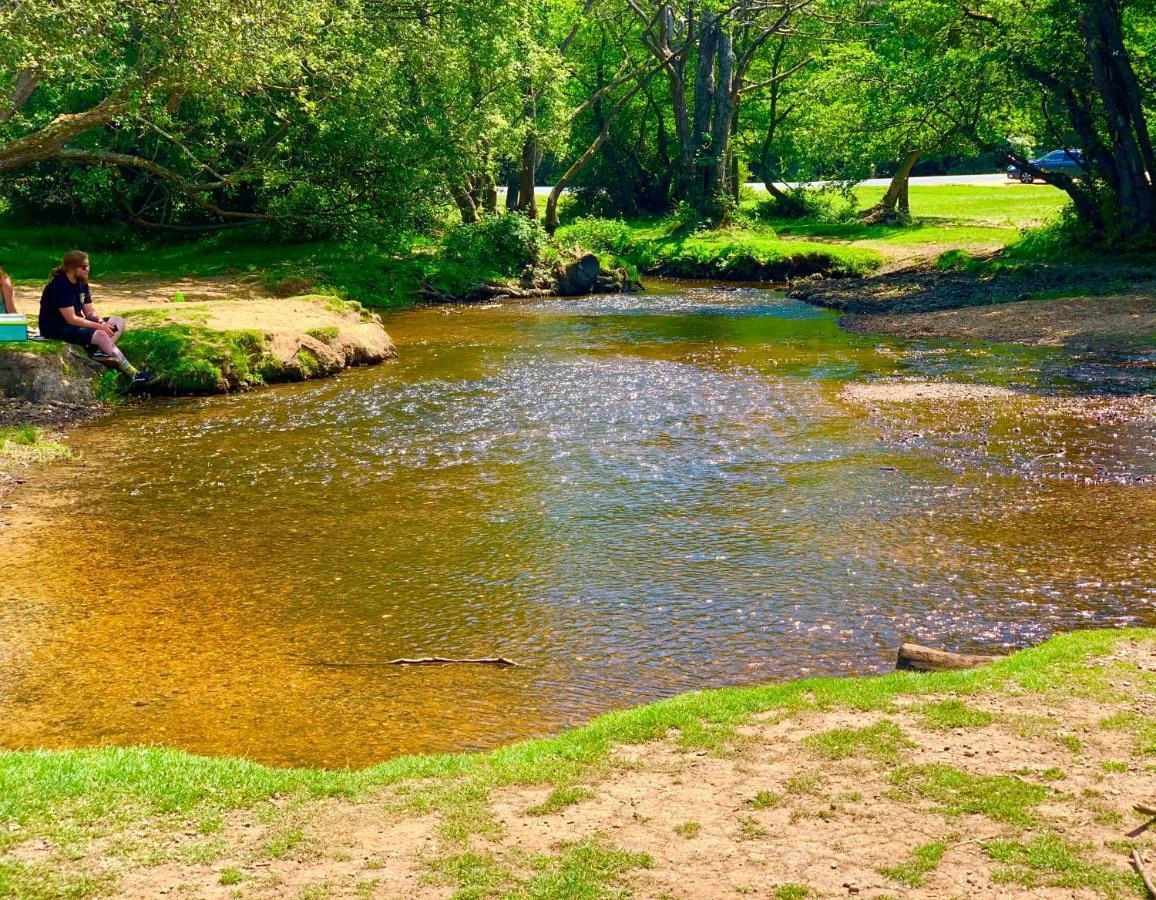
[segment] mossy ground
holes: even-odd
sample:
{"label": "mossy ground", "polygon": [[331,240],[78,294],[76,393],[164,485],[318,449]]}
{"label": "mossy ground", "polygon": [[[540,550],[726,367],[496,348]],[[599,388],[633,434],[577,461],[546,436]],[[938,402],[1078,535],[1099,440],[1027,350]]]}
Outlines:
{"label": "mossy ground", "polygon": [[845,895],[848,883],[863,896],[1000,896],[1009,886],[1038,897],[1141,897],[1142,887],[1126,864],[1132,846],[1150,852],[1154,839],[1129,807],[1151,789],[1156,757],[1149,703],[1156,680],[1156,630],[1122,630],[1069,634],[983,669],[929,676],[904,673],[864,679],[817,679],[762,687],[699,692],[601,717],[582,729],[481,754],[401,758],[364,771],[276,770],[237,760],[206,759],[159,748],[0,753],[0,896],[82,896],[121,890],[137,895],[160,889],[207,897],[226,885],[239,896],[575,897],[619,895],[709,897],[754,892],[765,897]]}
{"label": "mossy ground", "polygon": [[31,425],[20,426],[0,426],[0,470],[4,469],[4,461],[11,463],[24,463],[45,462],[71,455],[71,450],[59,441],[59,435],[51,430]]}

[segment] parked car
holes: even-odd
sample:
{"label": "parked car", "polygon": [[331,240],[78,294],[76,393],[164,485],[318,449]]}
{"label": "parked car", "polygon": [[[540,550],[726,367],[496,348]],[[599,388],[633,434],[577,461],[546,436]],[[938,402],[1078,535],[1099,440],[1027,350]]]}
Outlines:
{"label": "parked car", "polygon": [[[1047,172],[1059,172],[1075,176],[1081,175],[1084,165],[1084,159],[1082,151],[1078,149],[1059,149],[1031,161],[1033,166]],[[1034,176],[1014,165],[1008,165],[1006,171],[1008,179],[1016,179],[1029,184],[1034,181]]]}

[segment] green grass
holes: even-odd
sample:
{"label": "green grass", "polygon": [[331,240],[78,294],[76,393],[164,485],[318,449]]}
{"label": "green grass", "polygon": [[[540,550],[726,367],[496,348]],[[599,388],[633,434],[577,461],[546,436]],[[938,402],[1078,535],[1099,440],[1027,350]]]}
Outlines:
{"label": "green grass", "polygon": [[148,370],[157,380],[156,389],[179,394],[215,393],[246,388],[278,380],[283,368],[268,351],[264,335],[257,331],[218,331],[194,325],[169,324],[127,330],[120,343],[121,349],[138,368]]}
{"label": "green grass", "polygon": [[531,880],[520,894],[528,900],[595,900],[616,895],[621,896],[621,892],[611,890],[621,876],[634,869],[649,869],[653,867],[653,861],[649,854],[629,852],[611,846],[602,835],[596,835],[565,848],[561,854],[552,858],[539,858],[538,864],[544,869]]}
{"label": "green grass", "polygon": [[[919,220],[939,220],[943,223],[1010,227],[1016,229],[1045,223],[1055,218],[1068,202],[1068,196],[1058,189],[1045,185],[1026,186],[1017,184],[1003,185],[912,185],[909,190],[912,216]],[[869,208],[883,196],[886,188],[860,186],[854,192],[861,208]]]}
{"label": "green grass", "polygon": [[1026,844],[1013,841],[993,840],[980,845],[991,861],[1004,864],[992,872],[992,879],[998,883],[1017,884],[1027,887],[1054,887],[1074,890],[1089,889],[1109,898],[1144,896],[1144,889],[1139,877],[1123,870],[1112,869],[1087,861],[1080,848],[1072,845],[1053,834],[1042,834]]}
{"label": "green grass", "polygon": [[697,836],[701,831],[701,824],[694,821],[687,821],[673,826],[674,833],[686,839],[691,839]]}
{"label": "green grass", "polygon": [[785,883],[777,886],[774,890],[773,897],[777,900],[805,900],[816,895],[811,889],[804,885],[796,883]]}
{"label": "green grass", "polygon": [[759,790],[746,804],[753,809],[761,809],[772,808],[778,805],[783,799],[782,795],[772,791],[766,790]]}
{"label": "green grass", "polygon": [[933,730],[946,730],[960,728],[978,728],[988,726],[993,720],[993,716],[988,712],[971,708],[957,698],[924,704],[918,708],[924,727]]}
{"label": "green grass", "polygon": [[1032,824],[1036,819],[1033,809],[1043,802],[1049,793],[1047,788],[1007,775],[973,775],[943,764],[900,767],[892,773],[892,781],[898,786],[900,798],[929,800],[938,805],[934,810],[949,816],[965,814],[980,814],[999,822],[1025,826]]}
{"label": "green grass", "polygon": [[[0,751],[0,851],[40,836],[58,843],[74,843],[77,835],[115,834],[148,820],[215,821],[224,811],[255,806],[274,797],[291,804],[326,797],[358,798],[390,784],[405,792],[409,809],[441,816],[444,839],[463,842],[470,834],[491,834],[494,823],[486,803],[492,789],[515,785],[550,785],[559,789],[605,769],[614,746],[658,740],[697,721],[737,725],[769,710],[884,709],[900,697],[927,697],[1001,690],[1042,694],[1061,693],[1087,675],[1089,658],[1108,655],[1123,643],[1156,641],[1156,629],[1072,632],[978,670],[921,675],[902,671],[878,677],[812,679],[778,684],[695,692],[638,708],[607,713],[585,726],[548,739],[518,743],[486,753],[402,757],[362,771],[272,769],[241,760],[198,757],[180,751],[149,747],[62,751]],[[1049,789],[1007,776],[975,776],[942,766],[920,766],[897,769],[896,786],[911,801],[933,804],[946,814],[977,813],[1011,824],[1030,824]],[[7,868],[2,875],[10,883],[30,884],[45,874]],[[543,884],[565,883],[564,867],[555,859]],[[787,789],[815,790],[816,777],[807,784],[787,785]],[[1131,718],[1118,724],[1132,728]]]}
{"label": "green grass", "polygon": [[594,792],[587,787],[560,787],[551,792],[547,799],[541,803],[526,809],[526,815],[539,816],[550,815],[563,809],[594,797]]}
{"label": "green grass", "polygon": [[218,883],[224,886],[227,886],[239,884],[242,880],[242,875],[241,871],[235,868],[225,867],[219,873]]}
{"label": "green grass", "polygon": [[1149,756],[1156,755],[1156,721],[1151,717],[1141,715],[1130,710],[1124,710],[1099,722],[1100,729],[1121,731],[1130,733],[1134,740],[1134,750],[1138,755]]}
{"label": "green grass", "polygon": [[514,875],[510,868],[500,863],[491,856],[468,852],[431,860],[428,864],[430,873],[426,880],[432,883],[448,885],[454,888],[453,900],[477,900],[495,896],[514,881]]}
{"label": "green grass", "polygon": [[938,868],[941,859],[948,849],[946,844],[940,843],[930,843],[918,847],[913,850],[911,859],[907,862],[896,866],[879,868],[879,872],[886,877],[910,887],[917,888],[923,886],[926,880],[924,876]]}
{"label": "green grass", "polygon": [[869,758],[888,763],[898,762],[902,750],[915,746],[894,722],[883,720],[874,725],[858,729],[841,728],[810,736],[803,741],[804,745],[825,759],[838,760],[853,758]]}
{"label": "green grass", "polygon": [[340,331],[337,327],[333,326],[327,327],[320,327],[307,330],[306,334],[324,343],[327,343],[337,338]]}

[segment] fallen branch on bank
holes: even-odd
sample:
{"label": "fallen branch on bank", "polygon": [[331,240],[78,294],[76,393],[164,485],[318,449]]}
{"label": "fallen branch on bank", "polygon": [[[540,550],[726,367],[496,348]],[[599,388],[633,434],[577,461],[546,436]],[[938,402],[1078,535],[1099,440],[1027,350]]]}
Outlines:
{"label": "fallen branch on bank", "polygon": [[899,648],[896,665],[896,670],[928,672],[971,669],[994,662],[1004,657],[996,655],[961,654],[926,647],[905,641]]}
{"label": "fallen branch on bank", "polygon": [[1134,848],[1131,854],[1131,858],[1132,864],[1143,883],[1150,897],[1156,899],[1156,887],[1144,867],[1139,850]]}

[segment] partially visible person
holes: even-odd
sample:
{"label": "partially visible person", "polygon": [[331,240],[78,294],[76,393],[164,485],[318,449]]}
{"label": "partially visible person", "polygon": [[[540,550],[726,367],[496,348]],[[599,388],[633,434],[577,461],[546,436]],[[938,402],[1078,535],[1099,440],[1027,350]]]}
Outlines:
{"label": "partially visible person", "polygon": [[10,314],[17,314],[14,299],[14,288],[13,283],[10,277],[4,269],[0,268],[0,295],[3,299],[4,312]]}
{"label": "partially visible person", "polygon": [[88,279],[90,268],[88,255],[81,251],[71,251],[64,255],[60,266],[52,271],[51,279],[41,296],[39,326],[42,337],[63,341],[84,347],[94,359],[111,364],[132,378],[134,386],[146,384],[152,379],[149,375],[136,369],[117,346],[117,342],[124,333],[125,321],[121,316],[103,320],[97,313],[93,305]]}

